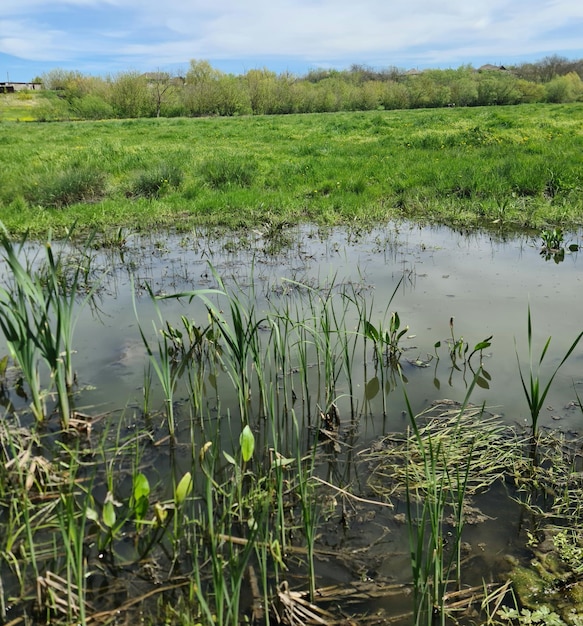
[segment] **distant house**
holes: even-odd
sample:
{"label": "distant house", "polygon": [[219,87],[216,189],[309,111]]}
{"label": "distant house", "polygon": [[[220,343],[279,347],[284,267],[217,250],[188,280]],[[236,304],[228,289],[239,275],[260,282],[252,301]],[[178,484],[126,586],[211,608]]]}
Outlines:
{"label": "distant house", "polygon": [[502,65],[498,66],[491,64],[485,64],[478,68],[477,72],[490,71],[500,71],[505,72],[509,70]]}
{"label": "distant house", "polygon": [[406,77],[407,76],[412,76],[421,75],[423,72],[421,70],[415,69],[411,69],[405,72]]}
{"label": "distant house", "polygon": [[38,90],[42,89],[42,83],[38,82],[0,82],[0,93],[12,93],[20,91],[31,90]]}

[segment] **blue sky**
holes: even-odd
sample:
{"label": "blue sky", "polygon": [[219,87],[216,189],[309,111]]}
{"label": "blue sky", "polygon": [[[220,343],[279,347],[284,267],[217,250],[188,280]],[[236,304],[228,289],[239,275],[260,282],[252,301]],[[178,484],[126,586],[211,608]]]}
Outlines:
{"label": "blue sky", "polygon": [[402,69],[436,67],[445,68],[471,64],[476,67],[484,63],[511,64],[540,59],[555,54],[573,59],[583,59],[583,1],[575,0],[167,0],[0,0],[0,80],[26,81],[54,68],[78,70],[85,74],[112,75],[126,70],[185,72],[191,59],[207,60],[217,69],[238,74],[257,67],[302,74],[313,68],[346,68],[355,63],[381,68],[395,66]]}

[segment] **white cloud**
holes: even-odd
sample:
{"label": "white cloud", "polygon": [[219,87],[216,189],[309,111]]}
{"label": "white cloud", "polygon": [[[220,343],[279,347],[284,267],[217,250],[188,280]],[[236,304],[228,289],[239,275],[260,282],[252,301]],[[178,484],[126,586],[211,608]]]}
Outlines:
{"label": "white cloud", "polygon": [[572,51],[573,56],[583,55],[583,43],[573,27],[578,23],[583,29],[583,2],[571,0],[421,0],[394,3],[389,0],[274,0],[192,0],[52,0],[1,0],[0,13],[0,52],[23,59],[63,61],[85,63],[90,58],[94,66],[116,57],[120,61],[147,66],[189,62],[190,58],[256,60],[277,56],[308,65],[322,64],[378,63],[402,65],[414,61],[438,64],[460,64],[478,57],[490,57],[495,60],[540,52],[541,56],[558,51]]}

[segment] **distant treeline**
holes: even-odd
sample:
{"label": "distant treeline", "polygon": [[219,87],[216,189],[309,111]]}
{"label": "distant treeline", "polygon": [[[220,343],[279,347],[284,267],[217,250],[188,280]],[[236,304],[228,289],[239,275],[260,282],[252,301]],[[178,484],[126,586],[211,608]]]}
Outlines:
{"label": "distant treeline", "polygon": [[575,61],[552,55],[537,62],[511,66],[485,66],[478,68],[466,65],[455,69],[413,70],[407,71],[391,68],[378,71],[365,66],[355,65],[346,70],[312,70],[302,77],[287,73],[278,74],[266,69],[253,69],[241,75],[227,74],[215,68],[206,60],[192,60],[184,76],[159,71],[142,74],[130,71],[104,78],[85,75],[79,72],[55,69],[40,77],[44,86],[43,101],[35,110],[40,120],[196,116],[223,116],[421,108],[456,106],[505,105],[540,102],[563,103],[583,100],[583,60]]}

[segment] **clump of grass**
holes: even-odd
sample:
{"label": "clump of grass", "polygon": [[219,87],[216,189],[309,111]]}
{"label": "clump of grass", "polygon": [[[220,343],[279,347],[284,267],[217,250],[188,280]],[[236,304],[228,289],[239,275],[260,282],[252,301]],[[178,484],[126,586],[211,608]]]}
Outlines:
{"label": "clump of grass", "polygon": [[25,193],[26,199],[33,204],[48,208],[63,208],[78,203],[88,203],[95,202],[103,198],[106,193],[106,177],[103,172],[93,167],[72,168],[56,173],[51,171],[36,177],[28,187]]}
{"label": "clump of grass", "polygon": [[572,343],[562,359],[552,372],[545,385],[541,380],[540,371],[551,341],[551,337],[548,338],[542,350],[536,367],[533,364],[533,329],[530,306],[528,308],[528,346],[529,364],[528,379],[525,375],[519,359],[518,351],[516,351],[519,371],[523,392],[529,408],[531,421],[532,435],[534,444],[536,447],[536,441],[539,433],[538,426],[539,417],[545,402],[546,397],[559,370],[567,360],[575,349],[583,336],[583,331],[579,333]]}
{"label": "clump of grass", "polygon": [[257,165],[255,161],[240,157],[218,157],[205,160],[201,165],[199,171],[206,184],[213,189],[221,189],[234,186],[241,187],[250,187],[256,178],[257,172]]}
{"label": "clump of grass", "polygon": [[140,197],[152,199],[159,197],[172,188],[177,189],[183,181],[183,173],[178,166],[172,165],[164,164],[150,170],[145,170],[138,174],[131,186],[129,194],[133,197]]}
{"label": "clump of grass", "polygon": [[53,250],[50,237],[45,246],[46,262],[37,269],[24,253],[26,236],[15,246],[6,227],[0,221],[0,259],[5,262],[12,276],[12,282],[5,287],[0,287],[0,327],[6,340],[11,356],[20,369],[29,389],[32,411],[37,422],[43,422],[46,416],[45,398],[47,394],[42,388],[39,366],[42,361],[48,366],[51,378],[56,387],[62,427],[68,428],[72,414],[71,395],[75,377],[72,361],[73,349],[73,336],[79,312],[92,297],[96,286],[90,289],[82,300],[78,301],[81,285],[89,270],[90,259],[86,252],[92,241],[90,236],[83,257],[83,262],[76,265],[72,272],[67,272],[62,254]]}

